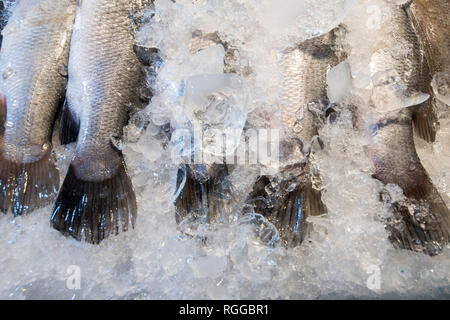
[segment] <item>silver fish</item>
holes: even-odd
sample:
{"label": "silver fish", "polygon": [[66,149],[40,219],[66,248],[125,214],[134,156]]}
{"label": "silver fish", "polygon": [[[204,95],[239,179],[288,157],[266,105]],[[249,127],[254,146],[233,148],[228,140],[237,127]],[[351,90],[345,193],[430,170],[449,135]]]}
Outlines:
{"label": "silver fish", "polygon": [[337,35],[340,27],[324,35],[307,40],[295,47],[285,50],[281,62],[283,81],[283,93],[281,109],[281,119],[286,132],[286,138],[282,143],[280,153],[287,161],[287,165],[280,169],[280,173],[276,176],[261,176],[257,181],[247,200],[247,205],[253,206],[255,212],[263,214],[269,221],[275,225],[280,233],[282,245],[293,246],[300,244],[307,234],[308,226],[305,219],[310,215],[318,215],[326,212],[326,208],[321,199],[321,192],[312,187],[310,165],[308,158],[311,146],[318,134],[318,122],[316,110],[322,110],[327,103],[326,79],[328,70],[339,63],[339,57],[336,44]]}
{"label": "silver fish", "polygon": [[78,2],[76,17],[70,50],[69,71],[69,79],[66,104],[62,115],[61,129],[63,143],[77,140],[76,151],[52,212],[51,221],[54,228],[79,240],[83,239],[88,242],[98,243],[111,233],[128,230],[129,220],[134,227],[137,211],[136,198],[126,168],[122,153],[114,147],[116,139],[122,136],[123,127],[128,122],[128,114],[132,105],[139,103],[139,90],[143,76],[142,66],[135,53],[130,14],[136,2],[127,0],[84,0]]}
{"label": "silver fish", "polygon": [[409,15],[412,19],[413,23],[426,54],[431,73],[442,72],[450,73],[450,2],[446,0],[415,0],[407,8]]}
{"label": "silver fish", "polygon": [[[214,164],[195,164],[181,165],[177,174],[177,181],[176,190],[179,191],[174,203],[176,208],[176,212],[175,216],[177,224],[183,233],[190,235],[194,233],[194,228],[198,226],[198,222],[214,223],[221,219],[226,219],[230,211],[232,199],[232,189],[229,175],[229,171],[233,169],[233,165],[222,163],[216,163]],[[221,40],[217,33],[210,33],[205,34],[198,30],[192,34],[192,39],[189,44],[190,53],[194,54],[213,45],[221,44],[225,48],[224,68],[224,72],[233,72],[239,74],[238,70],[232,70],[230,61],[226,58],[232,55],[233,48],[227,43]]]}
{"label": "silver fish", "polygon": [[67,79],[66,69],[68,58],[68,52],[75,12],[75,0],[52,1],[48,0],[26,0],[18,3],[3,32],[3,41],[0,56],[0,89],[5,99],[0,115],[5,121],[1,123],[0,162],[0,209],[5,212],[10,208],[16,216],[48,204],[56,193],[59,186],[59,176],[51,154],[51,136],[58,108],[64,98]]}
{"label": "silver fish", "polygon": [[[431,75],[435,77],[438,92],[446,96],[450,96],[450,55],[450,2],[446,0],[414,0],[406,9],[420,40],[421,47],[424,52]],[[427,92],[432,98],[428,101],[427,106],[421,113],[417,113],[414,118],[419,135],[427,141],[434,142],[437,129],[439,126],[438,118],[447,118],[448,110],[448,106],[441,102],[436,96],[430,85]]]}
{"label": "silver fish", "polygon": [[[438,254],[450,239],[450,212],[431,181],[420,161],[415,149],[412,122],[414,114],[414,108],[405,108],[400,111],[381,116],[372,127],[373,142],[370,148],[370,152],[375,168],[374,177],[386,184],[398,184],[402,189],[407,199],[393,203],[394,218],[386,225],[391,232],[390,238],[397,247],[424,252],[431,255]],[[372,58],[371,69],[375,72],[382,72],[390,69],[395,71],[408,93],[421,92],[426,92],[430,81],[429,69],[419,42],[405,8],[393,5],[389,8],[392,15],[391,26],[384,26],[395,30],[395,36],[399,39],[408,43],[410,49],[407,53],[400,56],[391,51],[394,46],[378,51],[377,55]]]}

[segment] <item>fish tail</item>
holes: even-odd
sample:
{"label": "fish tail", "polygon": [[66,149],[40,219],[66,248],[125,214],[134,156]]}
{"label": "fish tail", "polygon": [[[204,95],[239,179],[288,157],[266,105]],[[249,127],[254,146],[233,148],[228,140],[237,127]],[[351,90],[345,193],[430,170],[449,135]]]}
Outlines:
{"label": "fish tail", "polygon": [[183,220],[187,219],[191,222],[202,222],[211,223],[222,213],[226,212],[226,204],[231,192],[231,188],[228,175],[228,169],[226,164],[218,164],[213,166],[199,165],[185,165],[178,170],[177,177],[177,188],[178,192],[175,197],[176,217],[177,224],[180,224]]}
{"label": "fish tail", "polygon": [[[57,192],[59,185],[59,173],[55,165],[55,161],[51,154],[51,148],[39,160],[28,163],[20,163],[7,159],[0,150],[0,211],[7,213],[10,208],[12,212],[16,217],[47,205],[53,200]],[[5,130],[4,126],[6,119],[6,98],[0,95],[0,142],[2,142]]]}
{"label": "fish tail", "polygon": [[417,111],[413,113],[413,122],[414,130],[417,135],[424,140],[428,142],[434,142],[436,138],[436,126],[437,120],[436,122],[437,117],[434,113],[433,107],[431,103],[427,103],[427,106],[421,106]]}
{"label": "fish tail", "polygon": [[53,208],[50,220],[52,226],[63,234],[71,236],[78,240],[84,240],[90,243],[97,244],[107,237],[111,234],[117,234],[128,230],[130,222],[132,227],[134,228],[137,212],[137,208],[136,197],[133,189],[131,180],[127,172],[125,163],[122,155],[120,152],[120,165],[115,175],[108,179],[101,181],[85,181],[77,177],[73,163],[70,165],[65,179]]}
{"label": "fish tail", "polygon": [[269,177],[265,176],[260,176],[254,185],[253,189],[246,202],[246,206],[252,206],[255,213],[261,214],[278,229],[282,245],[289,247],[294,247],[302,243],[308,233],[310,228],[309,224],[306,220],[307,217],[320,215],[327,212],[326,207],[321,199],[321,192],[312,188],[311,183],[299,183],[292,191],[289,187],[293,181],[283,181],[280,185],[280,190],[271,192],[271,181]]}
{"label": "fish tail", "polygon": [[71,110],[67,99],[66,99],[63,106],[62,111],[60,125],[60,138],[61,144],[68,144],[76,141],[78,136],[80,124],[79,120],[75,113]]}
{"label": "fish tail", "polygon": [[436,189],[435,189],[430,180],[425,189],[416,189],[414,194],[408,194],[406,201],[400,201],[392,203],[392,207],[394,215],[392,220],[388,221],[387,228],[390,233],[389,238],[395,247],[425,253],[431,256],[439,254],[450,241],[450,211]]}
{"label": "fish tail", "polygon": [[40,160],[29,163],[18,163],[7,159],[0,153],[0,210],[6,214],[10,208],[14,216],[19,216],[50,204],[56,195],[59,187],[59,173],[55,165],[55,162],[49,150]]}
{"label": "fish tail", "polygon": [[414,131],[419,137],[428,142],[434,142],[436,138],[438,120],[432,99],[414,108],[414,111],[412,112],[412,116]]}

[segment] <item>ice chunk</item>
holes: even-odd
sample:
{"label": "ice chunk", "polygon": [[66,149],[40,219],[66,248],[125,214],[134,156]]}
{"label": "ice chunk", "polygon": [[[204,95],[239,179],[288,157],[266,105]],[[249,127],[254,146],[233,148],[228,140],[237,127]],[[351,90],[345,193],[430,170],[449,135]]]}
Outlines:
{"label": "ice chunk", "polygon": [[223,256],[214,255],[210,255],[205,257],[199,257],[193,260],[190,264],[190,266],[196,277],[201,278],[211,278],[220,276],[225,270],[227,266],[227,258]]}
{"label": "ice chunk", "polygon": [[[184,110],[192,122],[196,135],[201,137],[202,145],[202,151],[204,155],[208,154],[217,156],[226,155],[233,153],[239,143],[241,134],[247,118],[248,108],[247,110],[248,97],[242,79],[236,74],[231,73],[227,74],[202,75],[190,77],[186,82],[184,105]],[[223,140],[225,136],[225,143]]]}
{"label": "ice chunk", "polygon": [[273,33],[288,34],[294,30],[298,30],[298,34],[305,33],[310,37],[326,33],[336,27],[344,19],[345,15],[352,5],[355,0],[335,0],[331,1],[327,0],[309,1],[286,0],[279,2],[280,1],[263,0],[262,18],[267,28]]}
{"label": "ice chunk", "polygon": [[344,61],[333,68],[328,72],[327,79],[328,89],[327,91],[330,102],[341,102],[348,94],[352,84],[351,73],[350,66],[348,62]]}
{"label": "ice chunk", "polygon": [[420,104],[429,99],[430,95],[422,92],[409,92],[397,73],[393,70],[375,72],[372,77],[373,88],[371,101],[377,112],[382,113],[386,113],[408,107]]}
{"label": "ice chunk", "polygon": [[432,84],[433,91],[437,99],[438,99],[449,106],[450,106],[450,75],[446,73],[440,72],[439,72],[434,75],[431,85]]}
{"label": "ice chunk", "polygon": [[190,57],[188,61],[170,60],[162,67],[160,73],[158,74],[158,78],[163,80],[164,79],[171,80],[175,78],[182,80],[193,75],[200,74],[215,74],[223,72],[224,65],[223,61],[225,53],[223,46],[219,44],[200,51]]}

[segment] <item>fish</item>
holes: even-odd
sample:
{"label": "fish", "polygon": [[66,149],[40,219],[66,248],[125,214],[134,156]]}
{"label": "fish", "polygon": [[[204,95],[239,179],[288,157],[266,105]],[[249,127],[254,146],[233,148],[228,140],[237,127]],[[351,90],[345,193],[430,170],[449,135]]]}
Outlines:
{"label": "fish", "polygon": [[6,213],[10,210],[16,217],[50,204],[59,189],[59,175],[52,152],[51,136],[59,108],[64,100],[67,78],[66,72],[72,28],[75,15],[75,0],[52,1],[48,0],[28,0],[18,2],[7,24],[2,32],[3,38],[0,56],[0,90],[3,97],[0,104],[0,210]]}
{"label": "fish", "polygon": [[[425,54],[429,70],[432,76],[436,77],[436,81],[440,82],[440,87],[438,90],[448,90],[450,85],[450,3],[445,0],[414,0],[406,6],[406,10],[416,32],[418,36],[420,45]],[[448,106],[442,103],[435,95],[432,86],[430,85],[427,92],[431,96],[424,111],[414,116],[414,121],[418,123],[423,123],[427,124],[431,121],[431,125],[421,126],[415,126],[423,129],[418,130],[419,136],[430,142],[435,142],[436,132],[439,127],[438,114],[442,112],[448,114]],[[429,121],[423,121],[424,119]]]}
{"label": "fish", "polygon": [[327,96],[327,72],[341,61],[342,57],[338,51],[337,41],[339,34],[343,31],[343,27],[338,27],[327,33],[307,40],[293,47],[284,50],[281,60],[282,78],[281,122],[285,130],[285,136],[280,146],[280,157],[285,160],[277,175],[271,176],[265,175],[258,177],[246,201],[246,211],[250,206],[255,213],[261,214],[279,230],[281,245],[288,247],[294,247],[302,243],[311,227],[306,220],[308,216],[314,216],[326,213],[327,209],[321,198],[321,191],[313,187],[311,165],[309,158],[312,143],[321,141],[317,139],[319,124],[316,109],[325,110],[329,104]]}
{"label": "fish", "polygon": [[[395,247],[421,252],[431,255],[435,255],[442,251],[450,239],[450,213],[444,202],[421,163],[416,151],[414,143],[413,121],[416,105],[385,114],[380,114],[371,124],[372,141],[369,148],[369,154],[373,162],[375,171],[373,177],[385,184],[395,184],[402,188],[405,199],[393,202],[392,207],[394,217],[385,225],[390,233],[389,238]],[[427,92],[430,79],[430,74],[427,61],[406,8],[392,4],[388,8],[392,16],[389,24],[384,27],[395,30],[394,37],[391,41],[405,41],[410,49],[405,53],[398,55],[394,53],[391,45],[379,51],[372,58],[370,67],[373,72],[382,72],[388,70],[394,70],[405,87],[407,93]],[[383,194],[381,198],[385,200]]]}
{"label": "fish", "polygon": [[232,196],[232,188],[229,173],[228,165],[219,163],[214,164],[185,164],[180,166],[177,173],[177,179],[176,190],[180,190],[175,200],[175,219],[177,224],[182,226],[180,230],[186,234],[192,235],[195,227],[197,223],[205,223],[209,224],[216,223],[218,219],[224,218],[228,211]]}
{"label": "fish", "polygon": [[133,22],[130,16],[138,1],[120,0],[84,0],[77,3],[76,15],[70,50],[68,73],[69,77],[65,104],[61,118],[61,142],[67,143],[76,141],[75,151],[65,178],[51,213],[51,226],[63,234],[93,244],[98,244],[110,235],[128,231],[130,223],[134,229],[137,214],[137,206],[136,197],[122,152],[117,146],[134,105],[140,105],[139,92],[144,76],[143,65],[136,55],[134,45]]}
{"label": "fish", "polygon": [[408,15],[412,21],[420,42],[425,53],[431,74],[438,72],[450,72],[450,11],[450,2],[443,0],[413,0],[406,8]]}
{"label": "fish", "polygon": [[[175,220],[182,232],[188,235],[193,235],[193,229],[200,223],[214,224],[220,219],[225,218],[229,212],[233,196],[233,191],[230,178],[230,172],[233,168],[233,164],[222,163],[204,164],[206,163],[192,164],[181,164],[177,172],[176,193],[174,201],[175,209]],[[224,73],[238,73],[238,70],[232,69],[231,62],[235,48],[230,44],[220,39],[218,33],[204,33],[198,30],[193,33],[189,46],[192,55],[211,46],[219,44],[223,46],[225,50],[224,65]]]}

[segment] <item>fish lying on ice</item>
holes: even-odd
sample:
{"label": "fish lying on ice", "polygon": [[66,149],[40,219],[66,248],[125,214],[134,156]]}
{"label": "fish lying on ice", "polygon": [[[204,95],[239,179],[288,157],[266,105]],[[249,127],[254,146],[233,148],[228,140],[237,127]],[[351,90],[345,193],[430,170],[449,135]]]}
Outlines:
{"label": "fish lying on ice", "polygon": [[51,217],[52,226],[64,234],[70,235],[79,240],[83,239],[88,242],[98,243],[110,234],[127,230],[130,222],[134,227],[137,211],[136,200],[131,181],[128,175],[122,152],[115,147],[115,140],[122,136],[124,126],[128,120],[128,114],[132,106],[140,103],[138,93],[143,77],[143,68],[134,51],[134,41],[130,11],[140,1],[116,0],[84,0],[78,2],[75,22],[70,51],[69,68],[69,80],[67,92],[67,102],[64,107],[61,124],[61,136],[64,143],[77,140],[75,153],[53,209]]}
{"label": "fish lying on ice", "polygon": [[[406,7],[407,12],[412,21],[419,38],[422,50],[424,51],[431,76],[434,76],[438,86],[437,90],[443,90],[442,94],[450,98],[450,81],[450,2],[446,0],[416,0]],[[432,97],[428,102],[425,113],[420,113],[413,119],[417,122],[424,118],[429,118],[436,122],[436,114],[443,113],[442,117],[447,117],[449,105],[442,103],[435,95],[430,85],[427,92]],[[436,126],[434,122],[429,129],[419,131],[419,135],[428,141],[435,141]],[[429,134],[420,134],[420,132],[424,132]]]}
{"label": "fish lying on ice", "polygon": [[18,2],[3,32],[3,39],[0,57],[0,91],[4,97],[0,107],[0,136],[0,210],[7,212],[10,208],[15,216],[30,212],[51,202],[59,187],[59,174],[51,154],[52,147],[51,138],[58,107],[64,100],[67,77],[66,70],[68,58],[68,52],[75,12],[75,0],[27,0]]}
{"label": "fish lying on ice", "polygon": [[[199,222],[214,223],[217,218],[225,216],[228,211],[231,198],[232,190],[229,174],[229,169],[230,165],[222,163],[217,163],[213,164],[185,164],[180,167],[177,174],[177,183],[176,188],[179,192],[175,199],[175,205],[176,209],[175,214],[176,222],[180,225],[183,232],[190,234],[194,230],[190,230]],[[226,55],[231,55],[232,53],[228,44],[223,42],[216,33],[205,34],[199,31],[194,33],[190,45],[190,53],[194,54],[211,46],[220,44],[226,49]],[[230,70],[231,66],[226,57],[224,58],[224,72],[236,71]]]}
{"label": "fish lying on ice", "polygon": [[258,178],[246,202],[248,206],[254,207],[254,212],[262,214],[273,224],[277,227],[283,245],[295,246],[301,243],[307,233],[308,225],[305,219],[311,215],[319,215],[326,212],[326,208],[321,199],[321,192],[313,188],[311,177],[311,165],[308,159],[310,148],[318,133],[317,119],[311,107],[316,104],[322,106],[327,103],[327,89],[326,85],[327,71],[339,63],[339,58],[335,47],[339,27],[326,34],[307,40],[295,47],[285,50],[281,65],[284,79],[281,112],[281,119],[286,131],[286,138],[282,142],[280,156],[289,158],[277,176],[262,176]]}
{"label": "fish lying on ice", "polygon": [[407,11],[412,20],[419,37],[422,47],[425,53],[431,74],[433,75],[438,72],[450,73],[450,2],[446,0],[415,0],[407,7]]}
{"label": "fish lying on ice", "polygon": [[[414,144],[412,120],[417,107],[411,107],[392,112],[378,117],[372,126],[372,134],[373,142],[370,147],[370,154],[375,167],[374,177],[386,184],[398,184],[403,190],[406,200],[393,203],[394,220],[388,223],[388,228],[391,232],[390,238],[397,247],[418,251],[422,251],[432,255],[439,253],[448,242],[450,238],[450,213],[444,202],[428,176],[417,155]],[[392,17],[390,26],[384,26],[395,30],[395,36],[408,43],[410,48],[406,54],[397,55],[392,51],[393,45],[378,51],[372,58],[370,69],[375,73],[394,70],[406,88],[408,93],[426,92],[431,78],[427,64],[411,22],[404,8],[396,5],[389,6]]]}

